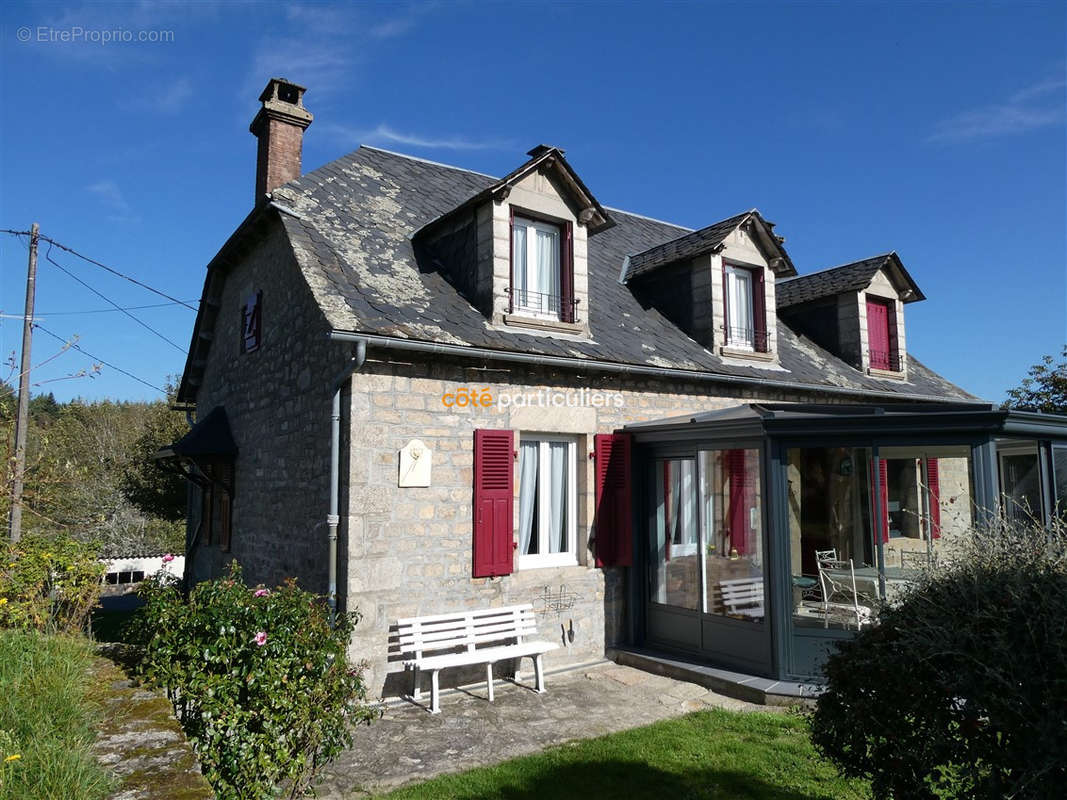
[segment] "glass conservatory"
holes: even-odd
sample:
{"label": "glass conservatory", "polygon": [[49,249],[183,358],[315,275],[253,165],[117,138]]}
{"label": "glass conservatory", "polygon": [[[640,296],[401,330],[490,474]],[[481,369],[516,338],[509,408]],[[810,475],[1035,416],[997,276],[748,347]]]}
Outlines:
{"label": "glass conservatory", "polygon": [[969,531],[985,513],[1046,522],[1067,508],[1067,417],[992,409],[989,405],[939,404],[876,406],[751,404],[719,411],[627,426],[634,442],[635,570],[647,579],[631,582],[636,643],[722,668],[780,680],[803,680],[816,675],[830,645],[877,621],[878,608],[892,601],[921,569],[937,566],[946,540]]}

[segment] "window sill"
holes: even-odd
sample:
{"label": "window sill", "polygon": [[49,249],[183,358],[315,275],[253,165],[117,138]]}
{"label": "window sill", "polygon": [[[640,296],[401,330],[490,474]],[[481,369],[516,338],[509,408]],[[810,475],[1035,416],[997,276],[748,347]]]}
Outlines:
{"label": "window sill", "polygon": [[906,372],[902,370],[901,371],[887,370],[872,367],[868,367],[866,371],[867,376],[885,379],[898,380],[902,381],[906,379]]}
{"label": "window sill", "polygon": [[718,349],[720,355],[728,357],[754,360],[766,362],[774,362],[778,360],[774,352],[761,352],[740,348],[726,346],[722,346]]}
{"label": "window sill", "polygon": [[586,333],[583,323],[570,323],[556,319],[542,318],[511,313],[506,313],[503,317],[504,324],[509,326],[553,331],[562,333],[581,334]]}
{"label": "window sill", "polygon": [[556,554],[540,556],[518,556],[516,567],[520,571],[525,571],[535,569],[569,567],[578,566],[578,562],[573,553],[564,553],[562,554]]}

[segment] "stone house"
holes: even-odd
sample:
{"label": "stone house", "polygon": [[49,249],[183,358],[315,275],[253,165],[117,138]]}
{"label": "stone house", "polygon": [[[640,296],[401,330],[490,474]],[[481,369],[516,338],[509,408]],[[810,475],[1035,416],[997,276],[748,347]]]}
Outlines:
{"label": "stone house", "polygon": [[[753,209],[694,230],[602,205],[559,148],[539,144],[511,174],[496,177],[365,146],[306,174],[301,173],[301,137],[312,120],[299,85],[273,78],[251,128],[259,143],[254,207],[210,262],[177,403],[198,419],[193,431],[167,453],[185,460],[192,477],[186,572],[193,581],[216,575],[236,558],[249,581],[272,584],[290,576],[363,616],[352,641],[352,653],[370,663],[370,690],[394,695],[404,688],[387,656],[390,625],[399,617],[533,601],[542,633],[562,646],[549,656],[549,668],[595,661],[614,648],[650,642],[648,605],[714,573],[710,565],[683,567],[685,558],[718,552],[723,579],[760,569],[758,553],[777,535],[750,487],[761,472],[759,451],[732,447],[707,462],[719,494],[736,509],[721,515],[721,546],[683,530],[703,512],[676,502],[681,489],[705,478],[686,462],[656,461],[640,444],[644,424],[717,412],[720,427],[740,408],[784,408],[784,404],[979,409],[976,399],[929,369],[906,348],[905,306],[925,298],[895,252],[799,275],[773,224]],[[658,549],[672,551],[675,574],[657,587],[641,511],[658,491],[671,533]],[[916,489],[936,458],[917,459],[895,479]],[[780,677],[803,671],[728,659],[721,662]],[[821,460],[797,456],[793,470],[821,470]],[[795,573],[808,557],[794,547]]]}

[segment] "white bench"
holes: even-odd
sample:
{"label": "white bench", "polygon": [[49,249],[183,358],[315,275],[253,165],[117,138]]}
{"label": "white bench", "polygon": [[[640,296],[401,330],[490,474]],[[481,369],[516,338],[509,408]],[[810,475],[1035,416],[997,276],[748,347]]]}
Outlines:
{"label": "white bench", "polygon": [[759,618],[763,618],[765,614],[764,607],[764,582],[762,576],[748,578],[719,581],[719,588],[726,615]]}
{"label": "white bench", "polygon": [[[423,670],[431,672],[431,713],[439,713],[439,687],[438,674],[441,669],[485,663],[489,702],[494,701],[492,665],[497,661],[530,657],[534,660],[537,693],[544,693],[542,655],[559,645],[543,641],[529,641],[525,638],[537,634],[532,604],[471,611],[401,619],[397,622],[400,653],[412,655],[403,661],[405,667],[414,670],[413,699],[420,699],[419,672]],[[517,666],[514,677],[518,678]]]}

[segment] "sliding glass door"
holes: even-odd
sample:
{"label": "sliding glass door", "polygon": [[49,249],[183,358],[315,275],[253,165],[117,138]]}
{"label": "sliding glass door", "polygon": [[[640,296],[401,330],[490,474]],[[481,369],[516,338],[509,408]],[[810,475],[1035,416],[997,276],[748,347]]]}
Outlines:
{"label": "sliding glass door", "polygon": [[762,493],[759,449],[752,449],[702,450],[691,456],[657,459],[652,462],[646,491],[649,500],[647,565],[648,569],[647,638],[654,643],[706,655],[712,663],[760,672],[770,670],[769,626],[765,625],[766,614]]}

